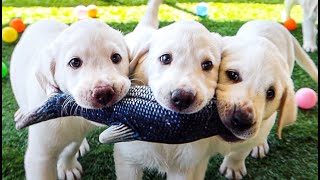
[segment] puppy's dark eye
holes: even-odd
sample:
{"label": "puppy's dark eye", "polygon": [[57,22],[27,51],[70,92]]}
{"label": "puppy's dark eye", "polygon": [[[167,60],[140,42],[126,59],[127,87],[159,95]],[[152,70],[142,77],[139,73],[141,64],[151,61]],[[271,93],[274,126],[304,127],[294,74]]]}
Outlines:
{"label": "puppy's dark eye", "polygon": [[163,55],[159,57],[160,62],[165,65],[170,64],[172,60],[172,58],[170,54],[163,54]]}
{"label": "puppy's dark eye", "polygon": [[75,57],[71,59],[68,64],[69,64],[69,66],[75,69],[79,68],[79,66],[80,68],[82,64],[82,60],[80,58],[76,57]]}
{"label": "puppy's dark eye", "polygon": [[273,87],[271,87],[267,90],[266,95],[267,100],[273,100],[275,96],[275,91]]}
{"label": "puppy's dark eye", "polygon": [[208,61],[204,61],[201,65],[202,69],[205,71],[211,71],[209,70],[213,69],[213,65],[212,61],[206,60]]}
{"label": "puppy's dark eye", "polygon": [[234,70],[227,70],[226,73],[228,77],[231,81],[238,82],[242,81],[241,80],[240,76],[238,72]]}
{"label": "puppy's dark eye", "polygon": [[122,59],[121,55],[117,53],[113,54],[112,53],[111,59],[114,64],[118,64]]}

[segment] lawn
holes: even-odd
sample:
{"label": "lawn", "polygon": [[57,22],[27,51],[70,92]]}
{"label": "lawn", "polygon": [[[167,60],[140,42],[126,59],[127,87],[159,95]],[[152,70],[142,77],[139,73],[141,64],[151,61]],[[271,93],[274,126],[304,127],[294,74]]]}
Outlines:
{"label": "lawn", "polygon": [[[299,110],[297,122],[292,126],[284,129],[282,141],[277,138],[274,128],[269,139],[271,151],[265,159],[257,160],[248,156],[246,163],[248,172],[246,179],[318,179],[318,105],[310,110]],[[9,21],[14,17],[21,17],[28,25],[40,19],[54,19],[69,23],[75,22],[77,18],[73,17],[73,7],[80,4],[88,5],[93,3],[99,6],[99,19],[120,30],[125,34],[133,30],[146,9],[146,0],[118,0],[114,1],[108,0],[82,0],[78,1],[72,0],[48,0],[44,1],[36,0],[2,0],[2,27],[7,26]],[[280,17],[283,6],[282,0],[225,0],[207,1],[210,9],[208,17],[204,18],[197,17],[193,12],[198,1],[190,0],[180,0],[176,2],[172,0],[166,0],[160,9],[160,26],[164,26],[181,19],[191,19],[199,21],[205,25],[210,31],[217,32],[223,35],[234,35],[243,23],[249,20],[256,19],[269,19],[280,22]],[[17,131],[14,127],[13,114],[18,108],[11,90],[9,77],[2,79],[2,180],[24,179],[23,158],[27,143],[27,130]],[[99,144],[98,136],[102,129],[98,129],[88,134],[88,140],[92,150],[80,160],[84,170],[83,179],[116,179],[112,154],[113,145]],[[304,87],[309,87],[318,92],[318,87],[300,67],[296,66],[292,77],[295,84],[295,90]],[[217,172],[223,157],[217,156],[211,159],[206,175],[206,180],[217,179],[225,179]],[[302,43],[302,31],[301,26],[302,14],[300,6],[294,6],[292,16],[299,23],[297,29],[291,33]],[[2,42],[2,61],[8,65],[15,44],[9,44]],[[152,170],[145,173],[144,179],[166,179]],[[311,58],[318,64],[318,53],[310,53]]]}

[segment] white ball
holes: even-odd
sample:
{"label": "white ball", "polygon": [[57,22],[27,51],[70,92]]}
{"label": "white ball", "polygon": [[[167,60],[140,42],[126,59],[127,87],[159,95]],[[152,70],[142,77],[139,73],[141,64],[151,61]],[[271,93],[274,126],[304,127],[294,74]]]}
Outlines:
{"label": "white ball", "polygon": [[79,6],[76,6],[74,10],[74,14],[79,18],[77,19],[82,19],[87,18],[87,7],[86,7],[82,5],[77,5]]}

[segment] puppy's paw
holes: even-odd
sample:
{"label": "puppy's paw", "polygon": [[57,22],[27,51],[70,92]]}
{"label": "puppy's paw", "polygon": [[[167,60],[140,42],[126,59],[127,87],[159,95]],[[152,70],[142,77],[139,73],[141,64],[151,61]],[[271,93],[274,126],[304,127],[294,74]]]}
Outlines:
{"label": "puppy's paw", "polygon": [[263,158],[268,154],[269,150],[269,146],[267,141],[264,142],[264,143],[253,148],[251,152],[251,156],[255,158]]}
{"label": "puppy's paw", "polygon": [[86,138],[85,137],[81,144],[79,150],[76,155],[76,158],[81,157],[79,156],[83,157],[86,153],[90,151],[90,147]]}
{"label": "puppy's paw", "polygon": [[68,162],[59,163],[57,168],[59,180],[79,180],[81,179],[81,175],[83,172],[81,164],[74,158],[72,161],[67,163]]}
{"label": "puppy's paw", "polygon": [[316,52],[317,50],[317,45],[313,43],[309,42],[305,42],[303,45],[303,50],[304,48],[306,52]]}
{"label": "puppy's paw", "polygon": [[219,169],[219,172],[228,179],[237,179],[235,180],[242,179],[247,173],[247,172],[244,161],[240,161],[236,162],[234,161],[226,160],[226,158],[225,158]]}

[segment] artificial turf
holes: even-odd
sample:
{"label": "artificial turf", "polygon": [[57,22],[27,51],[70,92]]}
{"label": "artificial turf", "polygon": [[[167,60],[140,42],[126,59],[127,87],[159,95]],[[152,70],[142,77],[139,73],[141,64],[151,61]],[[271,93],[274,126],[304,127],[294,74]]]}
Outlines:
{"label": "artificial turf", "polygon": [[[318,179],[318,104],[310,110],[299,110],[297,122],[292,126],[284,129],[282,140],[277,139],[274,127],[269,137],[270,151],[266,158],[257,160],[248,156],[246,163],[248,174],[244,179]],[[146,0],[136,0],[132,1],[120,0],[115,1],[105,0],[82,0],[78,1],[72,0],[46,0],[42,1],[36,0],[2,0],[2,27],[7,26],[10,19],[14,17],[21,17],[29,24],[41,19],[47,18],[59,20],[70,24],[76,20],[72,13],[73,7],[80,4],[88,5],[95,4],[99,6],[99,19],[120,30],[125,34],[133,30],[146,9]],[[253,19],[269,19],[280,22],[281,13],[283,6],[283,0],[224,0],[208,1],[210,10],[209,16],[205,18],[196,17],[194,11],[197,1],[191,0],[181,0],[177,2],[170,0],[166,0],[160,9],[160,26],[164,26],[181,19],[193,19],[199,21],[211,31],[226,35],[234,35],[244,22]],[[2,79],[2,179],[24,179],[23,158],[27,143],[27,130],[17,131],[14,127],[13,114],[18,108],[11,90],[9,77]],[[83,179],[116,179],[112,154],[113,145],[99,144],[98,136],[102,129],[93,130],[87,137],[92,151],[79,159],[84,169]],[[303,87],[309,87],[318,92],[318,87],[300,67],[295,66],[292,78],[293,78],[296,90]],[[206,180],[217,179],[225,179],[217,172],[222,160],[222,156],[215,156],[210,161],[206,175]],[[302,14],[300,6],[296,6],[293,10],[293,16],[299,24],[297,29],[291,32],[302,43],[302,33],[301,26]],[[2,42],[2,61],[9,65],[10,57],[15,45]],[[146,171],[143,179],[166,179],[153,171]],[[318,53],[309,53],[312,58],[318,66]]]}

